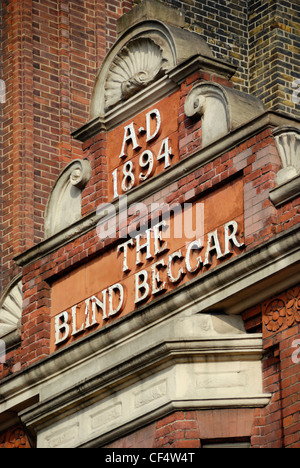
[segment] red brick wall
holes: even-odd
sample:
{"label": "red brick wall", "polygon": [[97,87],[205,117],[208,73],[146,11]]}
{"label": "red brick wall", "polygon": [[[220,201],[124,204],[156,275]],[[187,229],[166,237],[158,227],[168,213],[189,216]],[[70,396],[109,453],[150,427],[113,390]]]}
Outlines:
{"label": "red brick wall", "polygon": [[[95,210],[100,203],[106,200],[107,192],[106,157],[106,134],[100,134],[83,145],[70,138],[70,132],[88,120],[89,102],[96,73],[111,41],[115,40],[116,18],[130,7],[130,1],[110,1],[103,5],[100,1],[85,0],[66,2],[27,0],[10,1],[6,0],[3,5],[3,51],[4,73],[8,89],[8,98],[4,108],[4,142],[2,154],[3,180],[2,243],[2,287],[7,284],[16,268],[10,259],[43,238],[43,216],[48,195],[60,170],[70,159],[84,156],[90,159],[93,171],[92,179],[83,193],[83,216]],[[227,153],[171,186],[168,194],[164,193],[166,203],[190,201],[191,191],[195,189],[196,196],[204,194],[238,175],[244,175],[246,249],[250,249],[265,241],[275,234],[299,221],[299,199],[276,210],[268,198],[268,190],[275,185],[274,179],[280,163],[271,130],[267,130]],[[94,231],[62,249],[47,258],[25,269],[25,307],[23,319],[23,349],[24,361],[29,363],[47,354],[50,293],[48,280],[66,268],[74,267],[89,256],[98,252],[103,246],[98,241]],[[201,124],[186,118],[183,111],[184,100],[192,85],[204,80],[219,81],[218,77],[196,73],[181,85],[181,102],[178,118],[180,140],[179,149],[181,158],[185,158],[195,149],[195,145],[201,146]],[[33,330],[43,335],[38,343],[32,343]],[[111,24],[106,35],[102,27]],[[37,346],[41,349],[38,353],[32,348]]]}
{"label": "red brick wall", "polygon": [[213,442],[231,442],[243,440],[250,440],[251,431],[253,422],[254,413],[254,409],[217,409],[213,410],[183,411],[176,412],[160,420],[106,446],[104,448],[173,448],[196,449],[201,448],[204,443]]}
{"label": "red brick wall", "polygon": [[[70,137],[71,132],[86,122],[89,116],[89,105],[96,74],[108,50],[116,40],[116,18],[131,8],[132,0],[3,0],[1,5],[2,39],[1,45],[2,77],[7,85],[7,102],[1,106],[0,162],[1,166],[0,228],[1,232],[1,277],[0,294],[18,270],[12,258],[43,239],[43,217],[49,193],[61,169],[73,159],[88,157],[92,165],[92,179],[83,193],[83,216],[90,213],[107,198],[106,134],[101,134],[82,145]],[[197,196],[204,195],[237,177],[244,176],[245,242],[247,251],[262,244],[273,236],[299,223],[300,217],[300,198],[277,209],[270,202],[267,191],[275,186],[275,175],[281,165],[271,130],[266,130],[173,184],[160,194],[167,203],[191,201],[192,191]],[[265,316],[267,304],[262,304],[244,314],[248,332],[263,330],[265,341],[264,377],[265,391],[274,394],[268,407],[257,411],[252,437],[253,446],[299,446],[299,364],[291,363],[294,340],[299,337],[299,320],[266,334]],[[0,370],[0,376],[4,377],[50,354],[50,331],[51,281],[66,270],[77,267],[88,258],[111,246],[109,241],[101,244],[94,230],[24,269],[24,311],[22,319],[22,344],[20,350],[12,350]],[[215,412],[215,416],[205,412],[179,412],[156,423],[142,438],[149,440],[150,434],[155,447],[200,446],[200,438],[226,437],[216,431],[203,437],[201,421],[210,421],[210,427],[217,428],[218,414],[223,422],[231,415]],[[180,140],[179,148],[182,159],[190,155],[197,147],[201,147],[201,124],[187,119],[183,111],[184,100],[192,85],[202,80],[218,81],[217,77],[197,73],[182,85],[178,120]],[[0,435],[0,444],[29,445],[19,433]],[[277,299],[285,303],[287,318],[290,300],[286,292]]]}
{"label": "red brick wall", "polygon": [[43,239],[45,206],[51,189],[62,168],[73,159],[83,157],[81,144],[71,138],[71,132],[88,121],[90,100],[97,72],[108,49],[116,39],[116,19],[130,8],[132,4],[130,0],[4,0],[1,4],[2,39],[1,44],[2,73],[0,78],[5,80],[7,91],[6,104],[0,104],[2,114],[0,139],[0,157],[2,186],[0,212],[0,232],[2,260],[0,294],[17,272],[12,258]]}
{"label": "red brick wall", "polygon": [[298,352],[300,348],[300,286],[296,286],[245,312],[244,316],[246,327],[249,332],[262,330],[264,341],[265,356],[263,361],[264,391],[273,395],[268,407],[257,410],[252,440],[253,447],[274,448],[300,448],[300,352]]}

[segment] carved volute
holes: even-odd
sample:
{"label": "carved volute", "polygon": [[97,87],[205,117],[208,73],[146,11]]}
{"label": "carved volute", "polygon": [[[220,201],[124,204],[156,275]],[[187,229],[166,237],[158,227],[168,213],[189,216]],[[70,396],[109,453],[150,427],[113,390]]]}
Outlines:
{"label": "carved volute", "polygon": [[75,160],[66,167],[62,172],[55,184],[50,195],[46,209],[45,216],[45,238],[48,238],[71,225],[81,218],[81,192],[88,182],[91,176],[91,167],[89,161],[85,160]]}

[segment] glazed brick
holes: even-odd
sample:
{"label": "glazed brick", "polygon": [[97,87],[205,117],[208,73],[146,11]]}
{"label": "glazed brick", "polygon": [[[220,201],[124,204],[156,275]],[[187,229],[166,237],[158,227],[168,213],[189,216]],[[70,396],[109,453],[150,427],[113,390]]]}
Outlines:
{"label": "glazed brick", "polygon": [[[262,100],[268,109],[284,112],[289,115],[299,116],[299,109],[292,99],[292,85],[293,81],[300,78],[299,69],[296,61],[295,54],[299,48],[299,36],[297,32],[299,25],[297,14],[298,3],[294,0],[284,3],[276,0],[272,3],[261,0],[242,1],[237,5],[234,0],[225,3],[221,0],[217,0],[212,4],[195,0],[186,1],[182,0],[163,0],[168,4],[185,12],[186,27],[204,37],[211,48],[216,58],[230,62],[237,67],[237,71],[230,84],[236,88],[254,94]],[[214,76],[213,81],[220,82],[220,78]],[[142,0],[134,0],[134,4],[139,4]],[[203,78],[209,82],[208,77]]]}

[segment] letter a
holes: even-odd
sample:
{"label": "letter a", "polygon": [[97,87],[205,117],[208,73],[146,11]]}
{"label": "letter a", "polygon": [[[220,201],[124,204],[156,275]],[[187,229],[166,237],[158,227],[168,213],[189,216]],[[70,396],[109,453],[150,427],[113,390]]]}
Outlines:
{"label": "letter a", "polygon": [[134,122],[131,123],[131,124],[125,127],[124,128],[124,135],[122,149],[119,158],[125,158],[127,155],[125,151],[126,143],[128,146],[128,143],[132,141],[134,150],[141,148],[139,144],[138,143],[134,127]]}

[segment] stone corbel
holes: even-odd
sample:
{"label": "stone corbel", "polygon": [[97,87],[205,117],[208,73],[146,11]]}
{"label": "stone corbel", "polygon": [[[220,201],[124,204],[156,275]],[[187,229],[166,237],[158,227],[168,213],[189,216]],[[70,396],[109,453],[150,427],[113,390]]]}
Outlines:
{"label": "stone corbel", "polygon": [[[241,316],[235,317],[219,314],[198,314],[185,316],[176,314],[171,320],[161,321],[138,330],[128,337],[128,324],[123,323],[110,330],[109,343],[105,344],[102,333],[94,334],[91,339],[82,341],[76,346],[55,354],[52,361],[40,361],[30,377],[39,383],[39,402],[18,414],[29,433],[37,435],[37,448],[98,448],[151,424],[177,411],[226,409],[233,408],[261,408],[269,403],[271,394],[264,393],[262,382],[262,366],[263,346],[261,334],[247,334]],[[126,339],[117,339],[126,330]],[[19,385],[23,384],[20,376]]]}
{"label": "stone corbel", "polygon": [[46,209],[45,216],[45,237],[46,239],[61,231],[81,219],[81,194],[91,177],[91,167],[88,160],[75,160],[66,167],[62,172],[55,184],[50,195]]}
{"label": "stone corbel", "polygon": [[200,83],[192,88],[185,101],[185,113],[188,117],[202,120],[202,148],[225,136],[240,126],[254,119],[265,111],[264,106],[260,100],[253,96],[215,83]]}
{"label": "stone corbel", "polygon": [[300,128],[285,126],[276,128],[273,132],[279,155],[282,163],[282,167],[277,174],[276,179],[276,188],[270,192],[270,197],[275,206],[278,206],[300,195]]}

